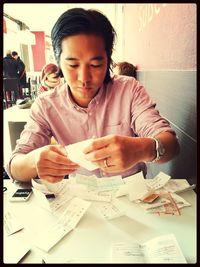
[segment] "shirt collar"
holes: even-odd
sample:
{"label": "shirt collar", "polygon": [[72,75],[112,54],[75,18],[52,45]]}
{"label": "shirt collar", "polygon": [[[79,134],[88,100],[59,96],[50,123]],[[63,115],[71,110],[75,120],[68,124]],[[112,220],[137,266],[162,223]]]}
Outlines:
{"label": "shirt collar", "polygon": [[100,101],[102,97],[106,87],[104,84],[101,86],[97,94],[90,102],[87,108],[80,107],[73,99],[71,95],[71,93],[68,85],[66,84],[67,95],[69,102],[70,106],[79,110],[87,111],[89,106],[93,103],[96,102],[97,105]]}

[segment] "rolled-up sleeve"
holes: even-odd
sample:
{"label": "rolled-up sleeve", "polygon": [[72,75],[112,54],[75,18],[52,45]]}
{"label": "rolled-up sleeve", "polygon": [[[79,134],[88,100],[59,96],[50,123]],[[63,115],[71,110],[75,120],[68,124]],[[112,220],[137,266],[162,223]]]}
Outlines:
{"label": "rolled-up sleeve", "polygon": [[31,151],[43,146],[50,144],[50,142],[52,134],[49,126],[47,121],[45,119],[44,113],[42,110],[41,105],[39,105],[40,101],[40,99],[36,99],[31,108],[28,121],[25,125],[24,129],[21,133],[20,137],[16,142],[16,146],[10,157],[9,162],[6,162],[5,166],[5,170],[10,178],[13,179],[11,174],[10,167],[11,162],[15,156],[19,155],[20,154],[26,154],[30,152]]}
{"label": "rolled-up sleeve", "polygon": [[152,137],[157,135],[162,132],[168,131],[176,135],[175,131],[171,128],[169,121],[161,116],[156,108],[156,104],[150,97],[146,91],[144,87],[137,82],[136,85],[132,91],[132,98],[133,98],[131,110],[132,114],[132,119],[131,125],[132,123],[133,130],[138,136],[147,137]]}

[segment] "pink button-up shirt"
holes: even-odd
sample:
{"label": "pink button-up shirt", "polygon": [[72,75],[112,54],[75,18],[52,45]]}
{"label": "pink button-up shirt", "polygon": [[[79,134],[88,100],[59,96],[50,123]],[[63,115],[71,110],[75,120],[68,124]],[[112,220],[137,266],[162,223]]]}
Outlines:
{"label": "pink button-up shirt", "polygon": [[[134,78],[126,76],[117,76],[115,75],[107,85],[103,85],[96,96],[92,99],[87,108],[83,108],[77,105],[73,100],[70,94],[67,84],[39,95],[31,107],[29,119],[17,143],[16,147],[12,154],[11,159],[18,154],[25,154],[37,148],[50,144],[50,140],[53,135],[59,144],[66,145],[81,141],[93,137],[100,137],[112,134],[116,134],[135,137],[152,137],[162,132],[167,131],[174,132],[171,128],[168,121],[161,117],[155,107],[156,104],[151,99],[142,85]],[[146,174],[146,166],[143,161],[127,171],[119,174],[123,177],[142,171]],[[94,174],[99,177],[108,176],[113,176],[114,174],[105,173],[100,169],[90,172],[80,167],[77,172],[82,174],[89,175]],[[5,168],[10,178],[9,162]]]}

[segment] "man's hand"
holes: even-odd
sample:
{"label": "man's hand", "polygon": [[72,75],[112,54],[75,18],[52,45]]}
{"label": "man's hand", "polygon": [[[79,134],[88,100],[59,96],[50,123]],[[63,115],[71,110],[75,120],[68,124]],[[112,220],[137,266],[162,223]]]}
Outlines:
{"label": "man's hand", "polygon": [[51,75],[50,73],[45,81],[44,81],[47,86],[55,88],[53,87],[55,87],[59,85],[60,83],[60,77],[55,77],[55,75],[53,72]]}
{"label": "man's hand", "polygon": [[[144,147],[141,141],[141,138],[137,138],[125,136],[115,135],[109,135],[104,137],[95,139],[94,140],[91,145],[87,147],[84,151],[86,155],[86,159],[91,161],[97,165],[106,172],[111,173],[118,172],[122,172],[127,170],[142,160],[144,152],[142,152]],[[153,141],[151,139],[149,143],[153,145]]]}
{"label": "man's hand", "polygon": [[35,156],[35,165],[37,173],[40,178],[48,181],[53,183],[61,181],[64,177],[66,175],[76,171],[79,167],[80,166],[73,162],[67,157],[67,153],[64,147],[60,145],[48,145],[38,149]]}

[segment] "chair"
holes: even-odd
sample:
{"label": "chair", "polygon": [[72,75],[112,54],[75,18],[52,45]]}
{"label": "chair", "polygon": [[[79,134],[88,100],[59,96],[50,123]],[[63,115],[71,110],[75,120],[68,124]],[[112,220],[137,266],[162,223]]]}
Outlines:
{"label": "chair", "polygon": [[23,88],[22,87],[24,97],[30,97],[31,99],[31,85],[30,80],[31,80],[29,76],[27,83],[26,81],[25,87],[24,85]]}
{"label": "chair", "polygon": [[6,108],[8,108],[10,104],[11,107],[14,103],[15,106],[17,100],[19,97],[19,82],[17,78],[3,78],[3,87],[4,99]]}
{"label": "chair", "polygon": [[31,89],[31,94],[33,99],[35,99],[37,96],[38,83],[37,82],[37,76],[35,79],[31,79],[30,81]]}

